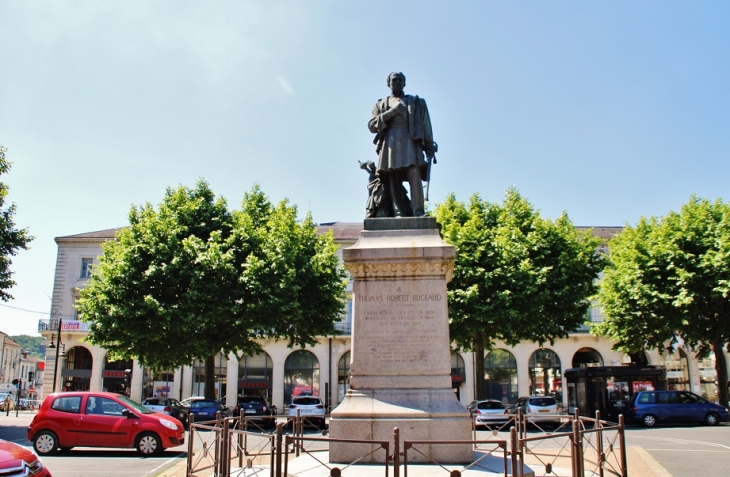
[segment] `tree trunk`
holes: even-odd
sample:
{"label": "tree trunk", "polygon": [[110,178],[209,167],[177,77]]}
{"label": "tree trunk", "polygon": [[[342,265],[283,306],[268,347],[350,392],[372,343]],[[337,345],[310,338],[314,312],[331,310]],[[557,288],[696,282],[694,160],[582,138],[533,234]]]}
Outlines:
{"label": "tree trunk", "polygon": [[725,407],[729,406],[728,387],[728,372],[727,363],[724,352],[724,342],[721,340],[715,340],[712,344],[712,349],[715,356],[715,366],[718,391],[718,400],[719,404]]}
{"label": "tree trunk", "polygon": [[476,400],[482,400],[486,399],[485,374],[485,350],[484,335],[477,333],[474,338],[474,343],[473,350],[475,362],[475,394]]}
{"label": "tree trunk", "polygon": [[215,399],[215,356],[211,356],[206,358],[205,365],[205,378],[204,395],[206,399]]}

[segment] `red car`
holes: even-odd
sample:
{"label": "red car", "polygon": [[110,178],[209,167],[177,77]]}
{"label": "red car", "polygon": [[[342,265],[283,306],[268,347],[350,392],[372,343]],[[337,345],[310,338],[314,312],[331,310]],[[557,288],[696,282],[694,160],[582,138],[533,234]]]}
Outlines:
{"label": "red car", "polygon": [[5,476],[21,476],[44,477],[52,477],[50,472],[44,468],[40,458],[33,452],[20,445],[0,439],[0,475]]}
{"label": "red car", "polygon": [[185,441],[183,425],[180,421],[170,416],[152,411],[138,403],[122,395],[103,392],[65,392],[48,395],[28,428],[27,435],[37,453],[41,455],[53,454],[57,449],[67,450],[77,446],[86,447],[102,447],[135,448],[141,455],[148,456],[154,455],[166,448],[182,445]]}

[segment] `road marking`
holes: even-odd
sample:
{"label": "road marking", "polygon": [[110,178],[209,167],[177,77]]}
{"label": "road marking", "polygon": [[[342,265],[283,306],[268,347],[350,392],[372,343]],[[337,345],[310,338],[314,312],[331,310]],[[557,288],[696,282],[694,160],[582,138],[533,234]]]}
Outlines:
{"label": "road marking", "polygon": [[157,474],[162,467],[171,465],[170,464],[170,463],[187,455],[186,451],[179,454],[169,459],[165,462],[156,467],[146,474],[147,475],[153,475],[151,476],[157,475]]}
{"label": "road marking", "polygon": [[632,438],[641,438],[650,439],[663,440],[675,443],[684,444],[691,444],[708,446],[713,447],[719,447],[725,449],[730,450],[730,446],[725,445],[721,444],[704,441],[691,440],[666,437],[652,436],[632,436]]}
{"label": "road marking", "polygon": [[679,448],[675,449],[669,448],[645,448],[645,450],[650,451],[660,451],[683,452],[695,452],[718,453],[730,453],[730,451],[714,450],[692,449],[685,449]]}

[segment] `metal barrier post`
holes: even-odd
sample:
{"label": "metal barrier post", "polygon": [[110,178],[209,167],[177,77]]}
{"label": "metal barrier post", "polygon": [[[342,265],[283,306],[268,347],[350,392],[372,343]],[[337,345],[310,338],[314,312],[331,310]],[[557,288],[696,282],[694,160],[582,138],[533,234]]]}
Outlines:
{"label": "metal barrier post", "polygon": [[229,424],[228,419],[224,419],[222,422],[223,426],[222,428],[220,467],[220,477],[228,477],[230,473],[229,469],[230,467],[230,460],[229,456],[230,452]]}
{"label": "metal barrier post", "polygon": [[582,434],[580,431],[580,421],[576,419],[573,423],[573,452],[574,472],[574,476],[578,477],[584,475],[583,464],[583,455]]}
{"label": "metal barrier post", "polygon": [[282,448],[283,428],[283,424],[277,422],[276,429],[276,440],[275,445],[276,449],[275,464],[275,470],[274,477],[282,477]]}
{"label": "metal barrier post", "polygon": [[627,462],[626,450],[625,443],[625,428],[624,415],[620,413],[619,418],[619,433],[620,451],[621,473],[621,477],[628,477]]}
{"label": "metal barrier post", "polygon": [[[303,436],[303,424],[301,414],[301,410],[297,407],[296,418],[293,427],[293,432],[294,436],[298,436],[299,437]],[[295,449],[295,457],[300,457],[300,450],[299,446],[296,442],[294,443]]]}
{"label": "metal barrier post", "polygon": [[601,416],[600,411],[596,411],[596,418],[595,427],[598,431],[596,434],[597,438],[596,449],[597,454],[597,458],[599,465],[599,477],[604,477],[604,466],[605,456],[603,450],[603,433],[602,429],[603,425],[601,421]]}
{"label": "metal barrier post", "polygon": [[394,477],[399,477],[400,458],[399,453],[400,448],[399,443],[399,428],[393,428],[393,457],[394,473]]}
{"label": "metal barrier post", "polygon": [[[522,476],[522,465],[518,461],[518,436],[517,429],[513,426],[510,430],[510,439],[511,461],[511,474],[513,477]],[[519,470],[517,469],[519,464]]]}
{"label": "metal barrier post", "polygon": [[187,465],[186,476],[192,474],[193,454],[193,443],[194,429],[193,425],[195,420],[193,413],[188,416],[188,444],[187,461]]}

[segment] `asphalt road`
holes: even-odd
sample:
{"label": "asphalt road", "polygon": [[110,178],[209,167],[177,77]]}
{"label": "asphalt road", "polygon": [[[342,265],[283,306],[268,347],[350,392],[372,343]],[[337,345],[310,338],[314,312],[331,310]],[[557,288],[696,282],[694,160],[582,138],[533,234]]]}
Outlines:
{"label": "asphalt road", "polygon": [[[111,449],[77,448],[65,453],[57,453],[51,456],[42,457],[43,464],[51,471],[54,477],[153,477],[187,456],[187,449],[185,445],[169,449],[154,457],[143,458],[137,455],[135,449]],[[0,438],[32,448],[31,443],[27,440],[26,433],[27,428],[34,414],[20,412],[17,418],[13,412],[8,416],[0,412]]]}
{"label": "asphalt road", "polygon": [[699,426],[689,426],[661,427],[648,429],[640,428],[631,428],[626,431],[626,438],[627,446],[640,446],[648,452],[674,477],[706,477],[728,475],[730,467],[730,424],[725,423],[715,427]]}

